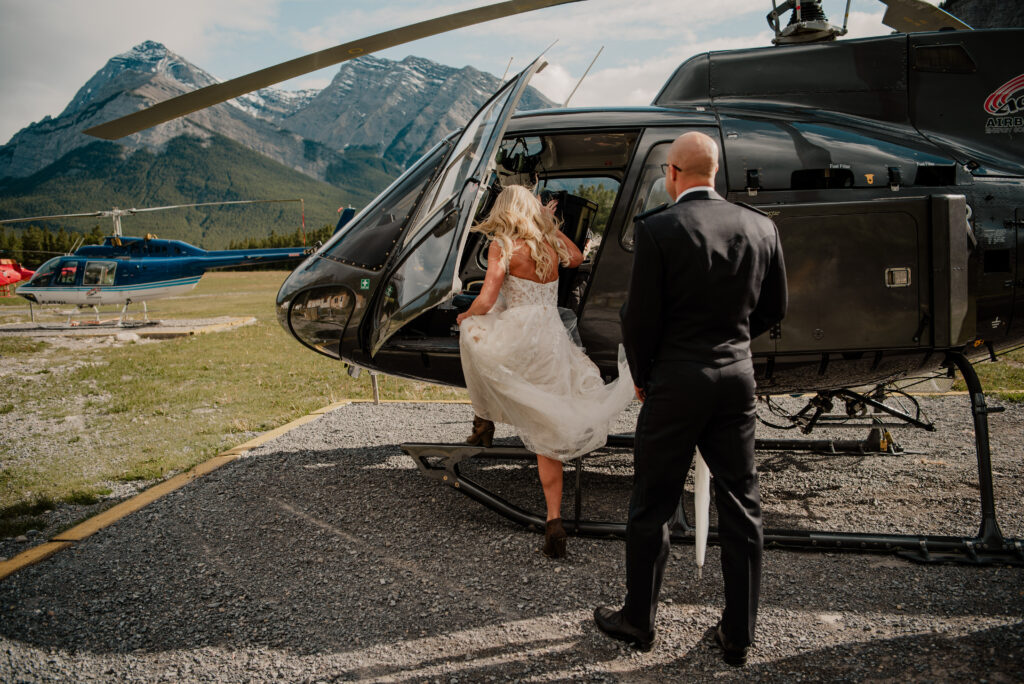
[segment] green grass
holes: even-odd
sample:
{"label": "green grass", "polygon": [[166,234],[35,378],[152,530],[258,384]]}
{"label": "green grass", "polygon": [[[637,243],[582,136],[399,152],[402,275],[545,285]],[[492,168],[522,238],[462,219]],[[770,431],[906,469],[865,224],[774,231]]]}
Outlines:
{"label": "green grass", "polygon": [[[1004,400],[1016,403],[1024,403],[1024,368],[1024,348],[999,356],[996,364],[989,361],[981,361],[973,364],[986,393],[994,395]],[[953,390],[966,390],[966,386],[959,372]]]}
{"label": "green grass", "polygon": [[46,525],[45,519],[33,516],[33,517],[10,519],[0,519],[0,538],[5,537],[15,537],[33,529],[38,530],[42,530]]}
{"label": "green grass", "polygon": [[25,337],[0,337],[0,356],[10,356],[35,353],[46,349],[49,345],[44,341],[34,339]]}
{"label": "green grass", "polygon": [[[0,507],[42,496],[69,502],[79,492],[95,492],[109,482],[152,481],[186,469],[257,435],[336,401],[373,398],[368,373],[355,380],[346,374],[343,364],[305,349],[277,324],[273,299],[286,274],[278,271],[207,273],[191,296],[154,302],[150,312],[158,319],[253,315],[258,322],[228,331],[163,341],[77,351],[43,346],[35,351],[48,359],[47,373],[34,374],[32,394],[12,407],[14,415],[30,413],[52,425],[22,444],[7,445],[0,439]],[[386,399],[465,399],[465,391],[380,375],[381,396]]]}
{"label": "green grass", "polygon": [[20,501],[4,508],[0,509],[0,520],[9,520],[26,516],[37,516],[48,511],[52,510],[56,507],[56,503],[48,497],[39,497],[32,501]]}

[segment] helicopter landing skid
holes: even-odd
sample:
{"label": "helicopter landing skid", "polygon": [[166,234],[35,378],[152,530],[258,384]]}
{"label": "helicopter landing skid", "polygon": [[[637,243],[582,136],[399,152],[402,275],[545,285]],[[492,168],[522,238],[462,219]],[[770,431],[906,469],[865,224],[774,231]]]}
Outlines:
{"label": "helicopter landing skid", "polygon": [[[982,520],[978,535],[972,538],[937,535],[910,535],[777,529],[765,528],[764,541],[766,547],[824,551],[846,551],[896,553],[910,560],[925,563],[948,562],[982,565],[997,564],[1024,566],[1024,540],[1003,538],[995,514],[987,413],[1000,412],[1002,408],[987,408],[978,377],[969,361],[961,354],[949,354],[947,361],[961,370],[970,392],[978,463]],[[400,447],[412,457],[421,473],[457,490],[499,514],[534,531],[544,531],[545,516],[524,509],[483,486],[462,472],[461,465],[472,458],[533,460],[535,455],[523,447],[499,446],[488,448],[463,444],[425,443],[406,443]],[[626,522],[587,520],[582,518],[582,459],[576,459],[573,496],[574,518],[563,520],[567,530],[581,536],[626,538]],[[670,525],[670,538],[673,543],[694,543],[695,533],[681,502]],[[632,447],[632,435],[614,435],[609,437],[609,446]],[[719,543],[717,528],[711,527],[708,537],[708,543]],[[771,448],[759,443],[758,449]]]}

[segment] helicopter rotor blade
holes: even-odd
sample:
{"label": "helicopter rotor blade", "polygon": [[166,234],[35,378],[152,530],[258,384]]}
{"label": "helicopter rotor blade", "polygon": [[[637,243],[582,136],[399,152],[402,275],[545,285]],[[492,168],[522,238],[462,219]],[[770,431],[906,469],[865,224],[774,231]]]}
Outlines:
{"label": "helicopter rotor blade", "polygon": [[575,0],[509,0],[424,21],[352,41],[178,96],[129,115],[96,126],[83,131],[88,135],[109,140],[114,140],[265,87],[374,52],[438,34],[512,15],[579,1]]}
{"label": "helicopter rotor blade", "polygon": [[271,199],[249,200],[238,200],[211,202],[182,204],[143,208],[139,209],[135,208],[124,210],[127,213],[133,214],[173,209],[213,206],[228,205],[258,204],[269,203],[303,202],[302,198],[290,198],[288,199]]}
{"label": "helicopter rotor blade", "polygon": [[42,220],[66,218],[95,217],[109,218],[116,216],[124,216],[147,212],[184,208],[226,205],[260,204],[265,203],[304,202],[301,198],[281,199],[234,200],[211,202],[182,204],[153,207],[103,210],[90,212],[40,216],[0,220],[0,224],[4,224]]}
{"label": "helicopter rotor blade", "polygon": [[42,220],[63,218],[86,217],[103,217],[108,215],[108,212],[98,211],[94,212],[78,213],[56,215],[51,215],[20,218],[0,220],[0,224],[4,224]]}
{"label": "helicopter rotor blade", "polygon": [[971,26],[936,6],[922,0],[879,0],[888,7],[881,22],[899,32],[908,33],[948,29],[961,30],[972,30]]}

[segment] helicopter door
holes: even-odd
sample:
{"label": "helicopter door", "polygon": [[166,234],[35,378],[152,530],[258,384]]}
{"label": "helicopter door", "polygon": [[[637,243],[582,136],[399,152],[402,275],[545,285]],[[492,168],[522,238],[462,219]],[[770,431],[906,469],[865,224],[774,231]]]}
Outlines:
{"label": "helicopter door", "polygon": [[369,332],[369,351],[373,356],[389,338],[409,321],[441,303],[461,288],[457,267],[468,236],[468,229],[487,188],[486,182],[493,171],[496,151],[507,124],[532,76],[547,64],[539,58],[500,89],[469,121],[459,136],[434,183],[424,194],[423,207],[419,209],[417,223],[409,231],[408,247],[399,256],[376,296]]}
{"label": "helicopter door", "polygon": [[924,333],[931,331],[927,290],[932,274],[926,247],[932,242],[928,199],[910,198],[880,201],[822,203],[780,206],[781,215],[776,218],[784,253],[789,284],[789,310],[781,325],[781,336],[777,341],[778,353],[837,351],[855,353],[864,350],[912,348],[927,344]]}

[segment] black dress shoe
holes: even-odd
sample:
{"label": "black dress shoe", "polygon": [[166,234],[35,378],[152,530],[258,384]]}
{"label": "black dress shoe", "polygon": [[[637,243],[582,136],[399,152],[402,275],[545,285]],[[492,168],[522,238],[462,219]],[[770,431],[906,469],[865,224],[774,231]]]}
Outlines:
{"label": "black dress shoe", "polygon": [[623,615],[621,610],[614,610],[610,607],[598,607],[594,613],[594,619],[599,629],[612,638],[626,642],[642,651],[650,651],[653,645],[655,636],[655,630],[646,631],[641,630],[631,625]]}
{"label": "black dress shoe", "polygon": [[733,645],[726,640],[722,628],[720,621],[715,629],[714,637],[717,645],[722,649],[724,662],[733,666],[741,667],[746,665],[748,653],[748,647],[738,647]]}

